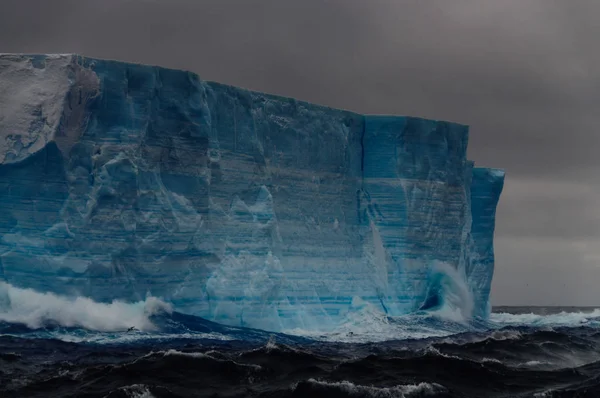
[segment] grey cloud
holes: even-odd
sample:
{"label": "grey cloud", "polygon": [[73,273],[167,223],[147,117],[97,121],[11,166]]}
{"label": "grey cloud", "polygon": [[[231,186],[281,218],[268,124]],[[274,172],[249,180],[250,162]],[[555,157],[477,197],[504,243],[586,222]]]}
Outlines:
{"label": "grey cloud", "polygon": [[[519,274],[524,282],[539,283],[539,302],[554,302],[553,293],[562,289],[544,292],[538,276],[551,269],[553,279],[600,281],[600,275],[590,265],[595,255],[591,245],[577,245],[582,239],[599,237],[600,222],[594,213],[600,202],[600,193],[591,187],[600,186],[599,134],[596,109],[600,100],[600,52],[598,48],[600,3],[594,0],[426,0],[301,0],[204,0],[5,0],[0,3],[0,52],[75,52],[87,55],[194,70],[203,78],[366,113],[407,114],[454,121],[471,125],[469,156],[480,165],[506,168],[507,186],[498,211],[498,260],[494,296],[499,304],[508,298],[525,301],[531,297],[524,287],[513,295],[507,280]],[[600,300],[591,289],[563,296],[566,304]]]}
{"label": "grey cloud", "polygon": [[501,254],[497,260],[497,271],[494,276],[492,290],[492,300],[493,304],[514,305],[599,305],[595,293],[600,275],[600,268],[596,263],[590,264],[582,253],[580,244],[562,239],[529,237],[499,237],[496,241],[496,251]]}
{"label": "grey cloud", "polygon": [[569,241],[573,241],[581,239],[600,239],[600,186],[595,187],[591,184],[563,181],[512,178],[506,181],[502,199],[498,209],[497,226],[503,235],[515,238],[557,238]]}

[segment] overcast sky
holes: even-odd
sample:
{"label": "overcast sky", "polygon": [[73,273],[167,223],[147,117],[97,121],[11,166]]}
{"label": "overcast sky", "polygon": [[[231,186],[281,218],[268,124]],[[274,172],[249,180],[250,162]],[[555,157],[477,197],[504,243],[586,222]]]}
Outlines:
{"label": "overcast sky", "polygon": [[192,70],[207,79],[360,112],[411,115],[453,121],[471,125],[469,155],[478,165],[505,168],[508,177],[497,214],[496,249],[497,259],[492,295],[494,304],[600,305],[600,134],[598,118],[600,103],[600,1],[594,0],[289,0],[208,0],[0,0],[0,52],[76,53]]}

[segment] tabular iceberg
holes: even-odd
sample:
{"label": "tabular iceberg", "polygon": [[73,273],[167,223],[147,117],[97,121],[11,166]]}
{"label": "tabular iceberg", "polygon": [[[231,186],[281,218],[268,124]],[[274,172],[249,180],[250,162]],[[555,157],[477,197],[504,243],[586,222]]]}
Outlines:
{"label": "tabular iceberg", "polygon": [[0,55],[0,278],[14,286],[74,296],[86,296],[97,301],[142,300],[148,295],[163,297],[179,310],[227,324],[278,330],[297,328],[313,330],[334,326],[360,306],[371,305],[391,316],[453,304],[467,316],[486,316],[494,264],[493,241],[495,211],[505,178],[502,170],[477,168],[466,157],[468,130],[464,125],[409,117],[367,116],[205,81],[190,72],[69,55]]}

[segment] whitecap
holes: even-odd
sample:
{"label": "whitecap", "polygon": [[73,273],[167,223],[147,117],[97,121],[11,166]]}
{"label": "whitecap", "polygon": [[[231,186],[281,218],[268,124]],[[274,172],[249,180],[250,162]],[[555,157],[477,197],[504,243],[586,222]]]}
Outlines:
{"label": "whitecap", "polygon": [[[317,387],[329,389],[335,389],[344,393],[351,397],[354,396],[367,396],[375,398],[389,398],[394,397],[401,398],[405,398],[428,395],[433,395],[440,392],[445,391],[444,387],[438,384],[422,383],[417,384],[399,385],[391,387],[379,387],[358,385],[348,381],[334,382],[327,382],[310,378],[307,383]],[[294,390],[298,388],[298,383],[291,388]]]}
{"label": "whitecap", "polygon": [[152,394],[148,386],[141,384],[133,384],[133,385],[121,387],[117,390],[124,392],[128,397],[133,398],[155,398],[155,395]]}
{"label": "whitecap", "polygon": [[59,295],[52,293],[43,293],[30,289],[24,289],[16,287],[4,282],[0,282],[0,291],[8,298],[7,303],[0,308],[0,321],[23,324],[32,329],[40,328],[50,323],[65,327],[78,327],[90,330],[106,332],[115,331],[126,331],[132,328],[143,331],[156,331],[157,329],[150,319],[151,316],[160,313],[169,313],[173,311],[170,305],[155,297],[149,297],[142,301],[132,303],[116,300],[109,303],[100,303],[86,297],[71,297]]}

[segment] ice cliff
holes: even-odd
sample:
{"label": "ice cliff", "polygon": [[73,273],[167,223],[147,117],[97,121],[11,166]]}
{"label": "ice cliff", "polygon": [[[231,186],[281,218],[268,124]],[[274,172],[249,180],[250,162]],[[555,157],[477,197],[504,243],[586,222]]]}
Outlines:
{"label": "ice cliff", "polygon": [[466,316],[486,316],[494,264],[493,237],[496,206],[505,177],[501,170],[477,168],[466,157],[468,128],[458,124],[409,117],[367,116],[205,81],[190,72],[68,55],[0,55],[0,278],[14,286],[105,301],[143,299],[148,295],[163,297],[177,309],[228,324],[283,330],[292,328],[317,329],[333,326],[363,305],[372,305],[391,316],[452,305]]}

